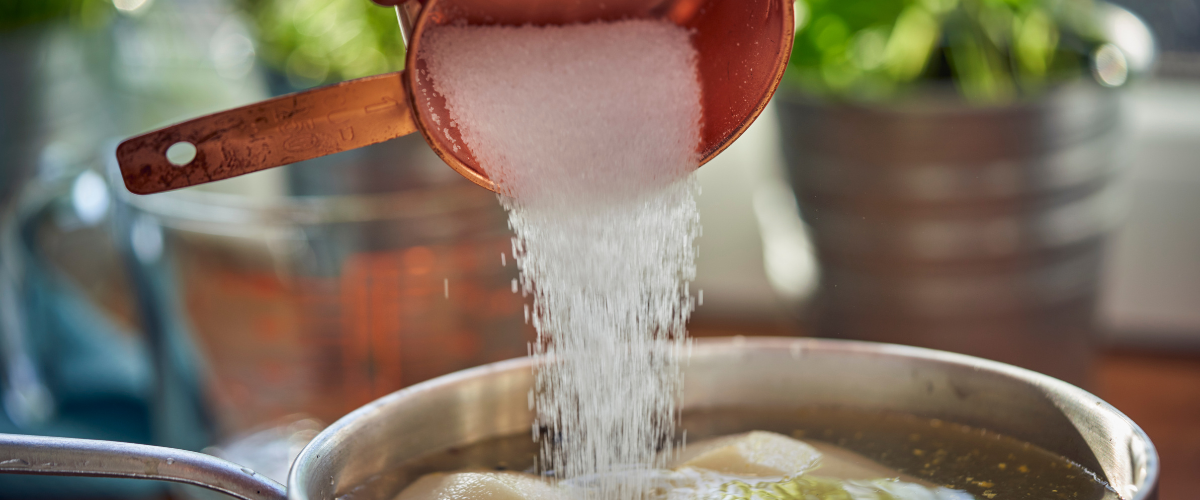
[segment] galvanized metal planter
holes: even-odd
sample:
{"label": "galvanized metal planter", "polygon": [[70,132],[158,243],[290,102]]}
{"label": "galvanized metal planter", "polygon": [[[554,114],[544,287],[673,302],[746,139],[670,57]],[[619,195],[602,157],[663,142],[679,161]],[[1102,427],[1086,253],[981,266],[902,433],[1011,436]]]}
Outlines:
{"label": "galvanized metal planter", "polygon": [[781,93],[777,102],[789,175],[821,264],[821,280],[812,318],[817,335],[908,344],[961,352],[1020,365],[1076,383],[1086,383],[1092,342],[1091,321],[1105,237],[1122,212],[1111,182],[1122,164],[1119,93],[1093,84],[1066,86],[1033,102],[1003,107],[972,107],[952,96],[924,97],[893,106],[828,105]]}

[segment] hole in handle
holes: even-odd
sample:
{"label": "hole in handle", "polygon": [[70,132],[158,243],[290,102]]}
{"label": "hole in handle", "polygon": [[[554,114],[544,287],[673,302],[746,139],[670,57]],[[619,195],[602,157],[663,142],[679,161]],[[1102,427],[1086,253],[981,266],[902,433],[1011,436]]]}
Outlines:
{"label": "hole in handle", "polygon": [[189,164],[195,159],[197,152],[195,145],[186,141],[180,141],[170,146],[166,152],[166,157],[169,163],[177,167],[185,166]]}

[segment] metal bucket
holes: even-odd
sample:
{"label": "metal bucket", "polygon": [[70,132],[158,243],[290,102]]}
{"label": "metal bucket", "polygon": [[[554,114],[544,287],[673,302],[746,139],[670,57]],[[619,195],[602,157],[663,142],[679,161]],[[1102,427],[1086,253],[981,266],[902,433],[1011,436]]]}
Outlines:
{"label": "metal bucket", "polygon": [[491,192],[481,190],[444,167],[416,136],[292,165],[276,171],[275,196],[190,190],[144,196],[122,196],[130,208],[130,232],[137,273],[145,278],[168,329],[183,331],[195,343],[207,368],[204,389],[222,440],[270,426],[287,426],[292,414],[306,414],[328,423],[364,404],[406,386],[469,367],[524,355],[533,333],[522,317],[523,297],[512,290],[516,267],[501,258],[512,249],[504,212]]}
{"label": "metal bucket", "polygon": [[[742,410],[828,407],[901,412],[970,425],[1024,440],[1074,461],[1095,472],[1127,500],[1157,499],[1158,455],[1146,434],[1124,415],[1095,396],[1059,380],[1008,365],[950,353],[894,345],[828,340],[737,337],[697,341],[687,370],[684,413],[725,408]],[[141,477],[199,484],[246,499],[334,499],[351,493],[355,500],[391,499],[407,484],[392,473],[407,461],[454,446],[462,446],[493,438],[529,433],[534,418],[526,399],[533,384],[532,360],[523,357],[459,372],[392,393],[347,415],[318,435],[300,454],[289,475],[287,490],[247,469],[200,454],[153,447],[92,441],[0,435],[0,473]],[[727,432],[751,430],[748,420],[723,429]]]}
{"label": "metal bucket", "polygon": [[43,133],[41,116],[37,113],[38,101],[41,97],[36,76],[44,33],[39,29],[27,28],[12,32],[0,32],[0,63],[6,70],[0,74],[0,116],[5,117],[0,123],[0,209],[6,209],[11,197],[34,169],[39,142]]}
{"label": "metal bucket", "polygon": [[[813,310],[815,333],[821,336],[901,343],[981,356],[1033,369],[1078,384],[1086,384],[1091,353],[1091,325],[1104,239],[1122,211],[1112,183],[1125,153],[1120,137],[1118,92],[1082,83],[1059,90],[1033,103],[991,108],[972,107],[953,97],[933,97],[887,108],[814,103],[792,96],[777,100],[788,172],[804,219],[809,226],[821,269],[821,282]],[[1037,355],[1054,351],[1054,359]]]}

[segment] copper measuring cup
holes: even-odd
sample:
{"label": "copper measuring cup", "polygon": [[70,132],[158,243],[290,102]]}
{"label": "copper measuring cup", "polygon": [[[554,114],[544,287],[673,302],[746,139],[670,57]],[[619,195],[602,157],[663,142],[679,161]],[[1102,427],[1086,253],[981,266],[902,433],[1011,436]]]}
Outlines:
{"label": "copper measuring cup", "polygon": [[[373,144],[420,131],[426,141],[448,165],[473,182],[494,191],[495,187],[467,147],[455,151],[442,133],[434,134],[428,123],[451,123],[443,98],[434,91],[419,57],[422,37],[427,30],[448,23],[507,25],[555,25],[636,18],[662,18],[693,30],[702,94],[701,164],[707,162],[740,136],[762,111],[782,77],[791,50],[794,28],[793,0],[393,0],[375,0],[382,4],[396,4],[407,47],[406,70],[358,79],[283,96],[187,121],[126,140],[117,148],[117,159],[128,190],[138,194],[148,194],[214,181]],[[169,161],[166,151],[174,145],[194,145],[196,155],[188,161]],[[461,145],[458,129],[450,128],[449,135]]]}

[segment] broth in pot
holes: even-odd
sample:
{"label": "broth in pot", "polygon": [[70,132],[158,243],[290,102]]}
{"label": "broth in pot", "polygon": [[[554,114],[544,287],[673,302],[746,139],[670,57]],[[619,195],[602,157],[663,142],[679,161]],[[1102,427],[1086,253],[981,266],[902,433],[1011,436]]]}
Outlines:
{"label": "broth in pot", "polygon": [[[896,412],[875,412],[830,408],[803,408],[792,410],[769,409],[749,410],[720,409],[686,412],[682,419],[676,456],[669,461],[670,469],[637,469],[614,472],[643,480],[648,486],[643,499],[791,500],[856,499],[988,500],[1013,499],[1110,500],[1121,498],[1105,482],[1083,466],[1032,444],[983,429]],[[525,433],[442,450],[407,462],[393,472],[355,487],[343,500],[386,497],[379,487],[403,488],[395,500],[543,500],[588,498],[588,477],[556,481],[554,471],[541,469],[536,462],[540,445]],[[680,447],[688,434],[692,443]],[[761,430],[740,432],[748,427]]]}

